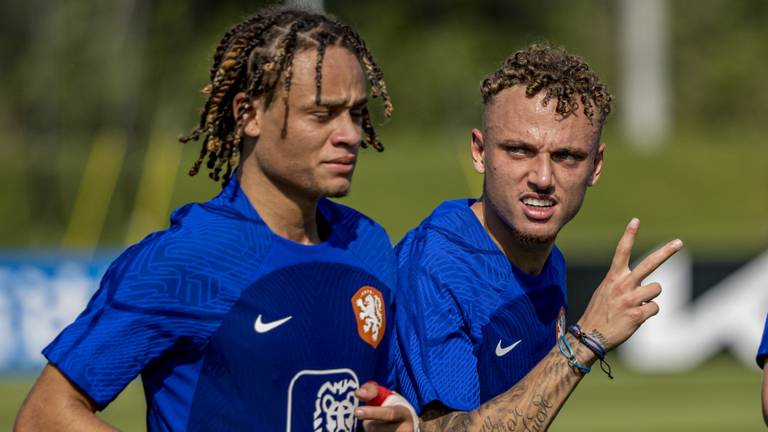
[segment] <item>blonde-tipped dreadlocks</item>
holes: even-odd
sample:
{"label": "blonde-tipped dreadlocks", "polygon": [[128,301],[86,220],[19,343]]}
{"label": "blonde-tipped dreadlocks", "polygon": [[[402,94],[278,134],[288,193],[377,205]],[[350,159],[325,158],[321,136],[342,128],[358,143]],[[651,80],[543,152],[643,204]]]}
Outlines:
{"label": "blonde-tipped dreadlocks", "polygon": [[[216,50],[210,74],[211,81],[202,91],[209,95],[201,114],[199,125],[189,134],[180,138],[181,143],[202,138],[200,155],[188,173],[192,176],[196,175],[206,156],[210,179],[226,183],[239,162],[242,140],[243,116],[246,110],[240,109],[237,119],[232,118],[230,109],[234,96],[239,92],[245,92],[247,101],[262,96],[268,108],[282,82],[282,98],[285,105],[285,116],[282,131],[283,138],[287,134],[288,98],[291,87],[293,56],[303,49],[317,49],[316,78],[316,103],[321,103],[322,64],[326,48],[330,46],[340,46],[348,49],[358,57],[370,84],[373,97],[382,96],[385,116],[391,117],[393,108],[380,67],[375,62],[360,36],[348,26],[328,16],[316,12],[292,9],[266,9],[231,28],[223,37]],[[379,151],[384,149],[377,137],[367,109],[363,110],[362,126],[365,137],[362,147],[369,145]]]}

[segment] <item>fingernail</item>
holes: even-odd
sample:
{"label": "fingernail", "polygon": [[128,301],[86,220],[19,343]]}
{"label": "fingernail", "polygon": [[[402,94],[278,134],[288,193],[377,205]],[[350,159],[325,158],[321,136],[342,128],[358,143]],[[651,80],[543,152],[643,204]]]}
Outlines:
{"label": "fingernail", "polygon": [[629,223],[628,227],[632,228],[636,228],[639,226],[639,222],[640,222],[638,218],[632,218],[630,222]]}
{"label": "fingernail", "polygon": [[360,416],[364,415],[364,410],[360,408],[359,408],[354,411],[355,415],[359,417]]}
{"label": "fingernail", "polygon": [[676,239],[671,242],[672,247],[676,249],[680,249],[683,247],[683,243],[682,240],[678,239]]}

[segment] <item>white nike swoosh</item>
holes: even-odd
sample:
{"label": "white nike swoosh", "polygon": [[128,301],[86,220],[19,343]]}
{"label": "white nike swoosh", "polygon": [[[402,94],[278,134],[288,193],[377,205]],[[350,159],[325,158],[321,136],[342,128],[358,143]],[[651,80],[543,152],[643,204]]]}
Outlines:
{"label": "white nike swoosh", "polygon": [[499,340],[499,341],[496,348],[495,353],[498,357],[502,357],[508,353],[518,345],[523,340],[519,340],[515,342],[509,346],[504,348],[502,348],[501,344],[502,340]]}
{"label": "white nike swoosh", "polygon": [[262,316],[258,315],[254,325],[254,328],[257,333],[265,333],[283,324],[292,318],[292,315],[285,318],[267,323],[262,323]]}

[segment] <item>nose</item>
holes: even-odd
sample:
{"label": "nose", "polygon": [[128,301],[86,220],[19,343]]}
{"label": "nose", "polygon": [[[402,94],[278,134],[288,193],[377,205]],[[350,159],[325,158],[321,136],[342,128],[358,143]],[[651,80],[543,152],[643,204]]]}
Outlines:
{"label": "nose", "polygon": [[551,193],[554,187],[552,168],[552,163],[547,153],[541,153],[532,161],[533,165],[528,177],[528,183],[533,190],[540,193]]}
{"label": "nose", "polygon": [[340,146],[349,146],[354,147],[359,146],[362,138],[361,124],[355,120],[348,110],[337,118],[337,126],[331,138],[332,144]]}

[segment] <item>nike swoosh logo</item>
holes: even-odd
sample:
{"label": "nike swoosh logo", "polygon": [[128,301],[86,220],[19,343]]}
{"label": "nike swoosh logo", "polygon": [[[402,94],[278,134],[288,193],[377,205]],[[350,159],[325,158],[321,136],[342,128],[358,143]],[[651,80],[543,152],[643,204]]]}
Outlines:
{"label": "nike swoosh logo", "polygon": [[262,322],[262,316],[258,315],[254,325],[254,328],[257,333],[264,333],[268,332],[285,323],[293,317],[291,315],[285,318],[267,323]]}
{"label": "nike swoosh logo", "polygon": [[502,357],[508,353],[518,345],[523,340],[519,340],[515,342],[509,346],[504,348],[502,348],[501,344],[502,340],[499,340],[499,341],[496,348],[495,353],[498,357]]}

